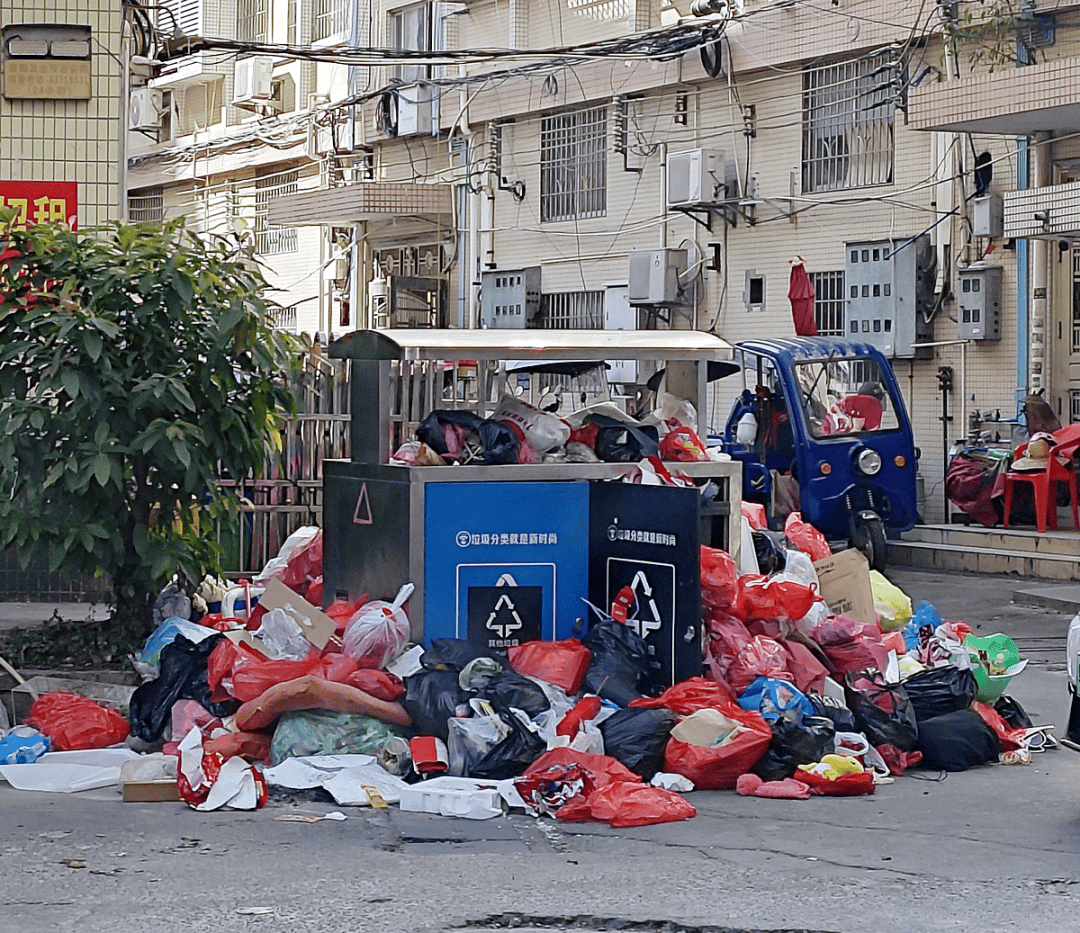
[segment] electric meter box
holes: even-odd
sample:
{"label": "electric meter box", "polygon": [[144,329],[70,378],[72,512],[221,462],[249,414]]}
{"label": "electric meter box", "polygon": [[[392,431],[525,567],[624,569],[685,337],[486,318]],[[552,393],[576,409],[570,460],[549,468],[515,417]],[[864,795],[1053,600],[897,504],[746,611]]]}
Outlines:
{"label": "electric meter box", "polygon": [[682,294],[679,278],[687,269],[687,250],[664,248],[652,250],[631,250],[629,254],[628,298],[630,305],[659,306],[684,304],[686,300]]}
{"label": "electric meter box", "polygon": [[513,270],[490,270],[482,273],[480,304],[481,327],[505,329],[525,328],[539,317],[541,298],[541,268],[537,266]]}
{"label": "electric meter box", "polygon": [[932,309],[935,274],[935,254],[928,235],[920,235],[915,240],[889,239],[847,243],[845,255],[845,330],[848,339],[871,344],[889,358],[926,358],[933,351],[913,345],[933,341]]}
{"label": "electric meter box", "polygon": [[1002,271],[1000,267],[959,269],[957,304],[957,338],[964,340],[999,340],[1001,336]]}

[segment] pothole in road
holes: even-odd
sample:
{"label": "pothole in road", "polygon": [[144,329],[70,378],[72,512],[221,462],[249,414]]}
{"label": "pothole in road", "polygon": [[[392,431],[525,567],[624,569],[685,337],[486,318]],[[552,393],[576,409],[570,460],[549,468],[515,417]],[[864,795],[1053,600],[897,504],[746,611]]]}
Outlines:
{"label": "pothole in road", "polygon": [[637,920],[583,915],[568,917],[530,915],[514,913],[504,913],[469,922],[453,929],[462,933],[474,931],[516,929],[524,933],[531,931],[591,931],[595,933],[605,933],[617,931],[621,933],[833,933],[833,931],[811,930],[805,928],[764,930],[759,928],[738,928],[716,925],[689,925],[667,920]]}

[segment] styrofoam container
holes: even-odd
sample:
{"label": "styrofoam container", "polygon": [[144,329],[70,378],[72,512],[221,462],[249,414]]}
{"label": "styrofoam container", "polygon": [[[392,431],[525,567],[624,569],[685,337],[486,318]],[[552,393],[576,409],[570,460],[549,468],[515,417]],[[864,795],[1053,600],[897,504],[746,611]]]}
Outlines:
{"label": "styrofoam container", "polygon": [[479,820],[489,819],[502,815],[501,797],[496,784],[462,778],[442,776],[408,786],[401,790],[400,809],[406,811],[431,813],[445,816]]}

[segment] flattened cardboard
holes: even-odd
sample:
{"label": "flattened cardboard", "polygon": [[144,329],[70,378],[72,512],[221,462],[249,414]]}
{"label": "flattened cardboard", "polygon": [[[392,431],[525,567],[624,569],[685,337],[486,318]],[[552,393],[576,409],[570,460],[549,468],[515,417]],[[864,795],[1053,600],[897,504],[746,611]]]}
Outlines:
{"label": "flattened cardboard", "polygon": [[817,573],[822,597],[833,613],[846,615],[856,620],[873,624],[877,622],[869,571],[869,565],[864,555],[856,549],[851,548],[814,562],[814,567]]}
{"label": "flattened cardboard", "polygon": [[235,644],[243,644],[248,646],[267,657],[269,657],[265,646],[261,640],[253,636],[249,631],[242,629],[231,630],[224,633],[226,638]]}
{"label": "flattened cardboard", "polygon": [[279,608],[283,610],[298,623],[307,639],[318,648],[323,648],[336,631],[336,623],[319,609],[277,580],[272,578],[266,582],[266,588],[259,601],[261,606],[268,610]]}

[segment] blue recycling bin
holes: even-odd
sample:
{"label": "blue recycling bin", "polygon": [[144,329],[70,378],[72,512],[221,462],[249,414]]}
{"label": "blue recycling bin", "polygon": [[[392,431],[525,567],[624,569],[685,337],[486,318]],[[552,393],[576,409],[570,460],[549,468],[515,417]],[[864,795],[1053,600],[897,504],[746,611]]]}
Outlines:
{"label": "blue recycling bin", "polygon": [[478,647],[501,650],[535,639],[562,639],[585,633],[587,621],[589,522],[589,483],[582,481],[555,482],[460,482],[427,484],[424,507],[425,580],[424,585],[424,638],[426,645],[438,637],[466,638]]}

